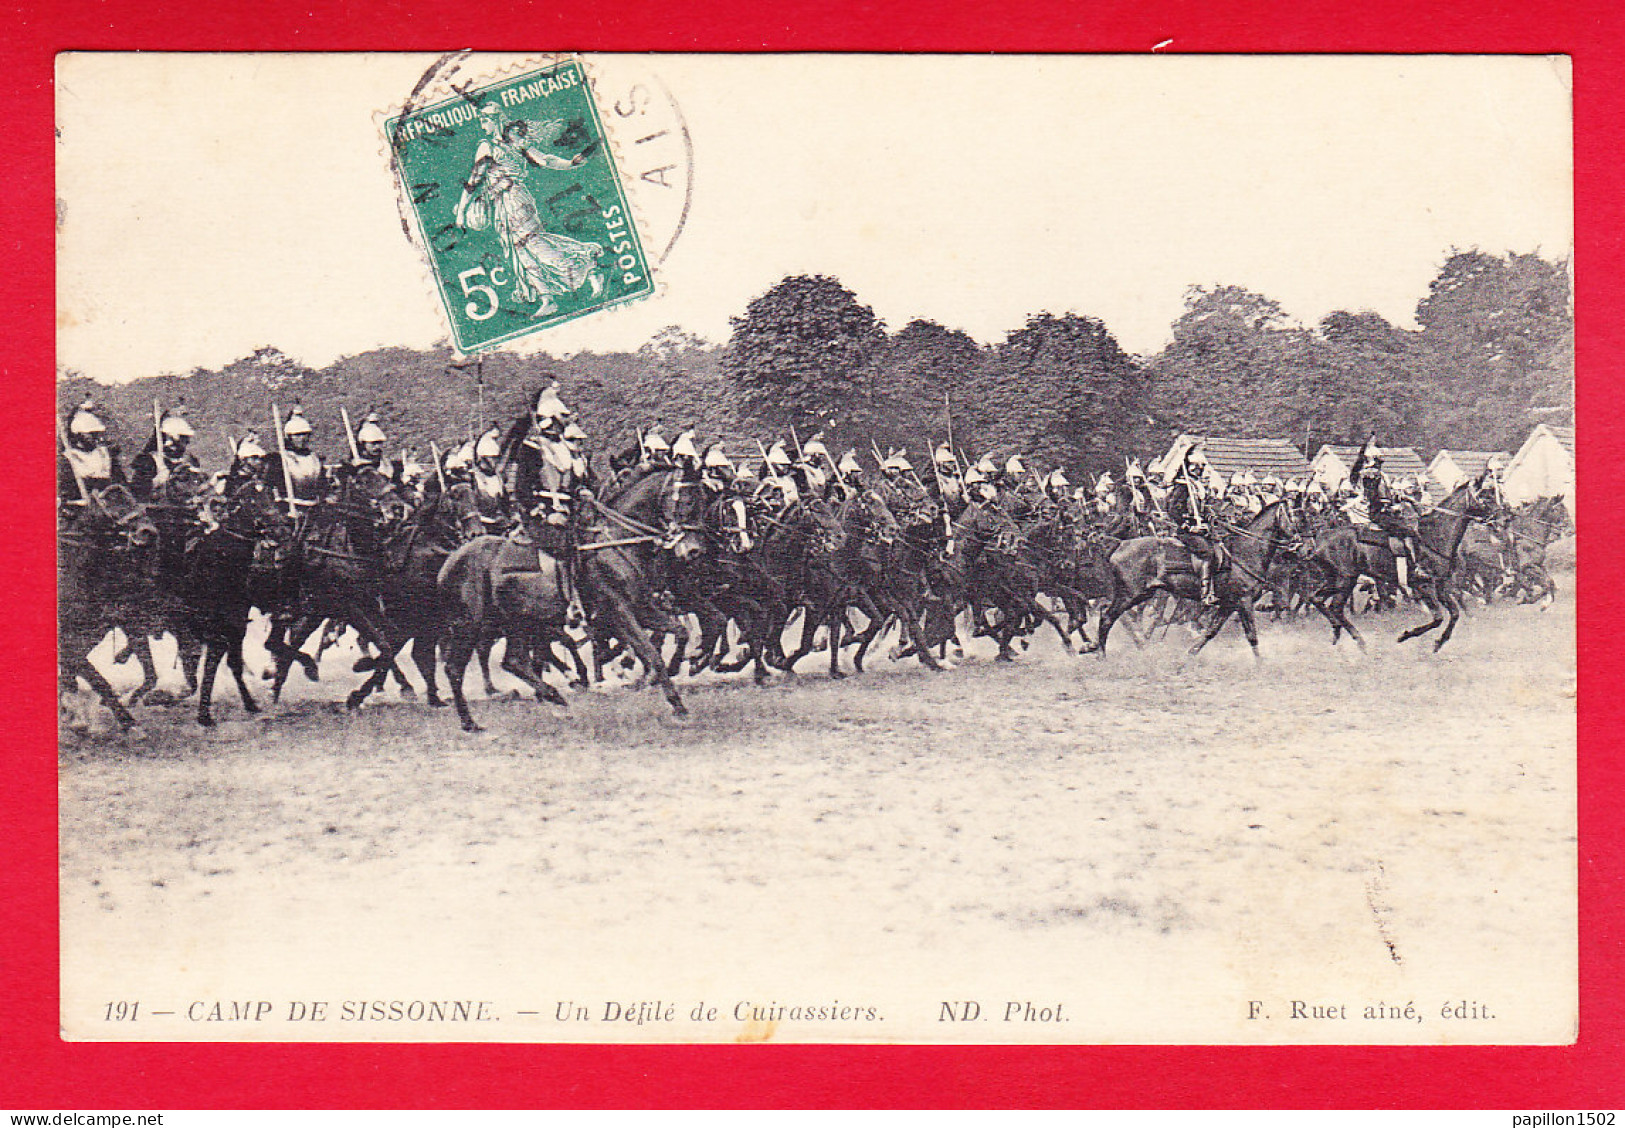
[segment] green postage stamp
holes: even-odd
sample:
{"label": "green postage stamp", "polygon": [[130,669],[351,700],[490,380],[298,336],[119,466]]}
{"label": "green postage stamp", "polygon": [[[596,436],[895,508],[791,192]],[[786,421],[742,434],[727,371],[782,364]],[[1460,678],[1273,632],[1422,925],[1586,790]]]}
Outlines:
{"label": "green postage stamp", "polygon": [[651,272],[581,60],[572,58],[475,86],[457,87],[455,96],[422,106],[411,104],[386,122],[387,143],[411,219],[430,263],[459,351],[472,352],[653,293]]}

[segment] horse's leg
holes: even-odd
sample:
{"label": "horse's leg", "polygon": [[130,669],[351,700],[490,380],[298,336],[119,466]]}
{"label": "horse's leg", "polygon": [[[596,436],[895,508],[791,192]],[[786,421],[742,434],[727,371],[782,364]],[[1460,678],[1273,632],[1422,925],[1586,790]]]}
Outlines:
{"label": "horse's leg", "polygon": [[685,717],[688,711],[651,642],[626,599],[621,593],[606,584],[603,588],[604,609],[608,614],[613,628],[624,644],[630,647],[644,665],[653,675],[676,716]]}
{"label": "horse's leg", "polygon": [[1419,585],[1414,591],[1428,609],[1432,617],[1429,622],[1406,631],[1397,638],[1400,643],[1420,636],[1440,626],[1445,620],[1445,611],[1434,595],[1427,587]]}
{"label": "horse's leg", "polygon": [[135,725],[134,717],[123,704],[119,696],[105,677],[89,660],[87,656],[79,656],[72,660],[71,667],[88,682],[103,703],[114,715],[121,729],[128,730]]}
{"label": "horse's leg", "polygon": [[1224,604],[1214,610],[1213,622],[1196,642],[1191,645],[1187,652],[1191,656],[1197,655],[1209,641],[1216,637],[1233,613],[1237,613],[1240,609],[1240,601],[1234,600],[1227,600]]}
{"label": "horse's leg", "polygon": [[1030,602],[1030,609],[1029,614],[1034,614],[1054,628],[1060,639],[1064,652],[1069,655],[1074,654],[1069,630],[1061,625],[1059,618],[1054,612],[1045,608],[1035,597]]}
{"label": "horse's leg", "polygon": [[1240,619],[1244,634],[1249,644],[1255,665],[1262,665],[1262,659],[1259,647],[1254,611],[1247,598],[1243,597],[1237,605],[1237,612]]}
{"label": "horse's leg", "polygon": [[303,652],[302,646],[323,621],[319,616],[303,615],[295,617],[273,616],[265,647],[276,658],[272,689],[272,701],[278,703],[293,662],[298,661],[309,680],[319,682],[319,671],[314,660]]}
{"label": "horse's leg", "polygon": [[443,623],[435,622],[420,633],[414,645],[414,659],[426,684],[426,701],[430,707],[444,707],[448,704],[440,695],[438,685],[438,669],[444,644],[445,632]]}
{"label": "horse's leg", "polygon": [[371,675],[346,697],[346,707],[353,710],[360,707],[372,693],[382,688],[392,671],[396,670],[394,644],[379,624],[374,621],[370,611],[357,607],[348,611],[345,616],[350,625],[356,629],[364,644],[374,647],[379,654]]}
{"label": "horse's leg", "polygon": [[472,653],[477,656],[478,664],[482,677],[482,687],[485,694],[488,698],[497,696],[497,690],[492,681],[490,671],[490,659],[497,637],[493,635],[484,635],[473,648]]}
{"label": "horse's leg", "polygon": [[465,622],[449,625],[446,634],[446,667],[455,709],[463,730],[469,733],[483,731],[473,718],[466,699],[463,685],[469,660],[477,648],[476,644],[481,633],[478,624]]}
{"label": "horse's leg", "polygon": [[225,656],[228,666],[238,688],[245,712],[256,715],[260,710],[250,692],[245,677],[245,664],[243,654],[243,644],[246,625],[246,620],[243,624],[245,631],[237,633],[232,639]]}
{"label": "horse's leg", "polygon": [[795,665],[811,651],[821,615],[811,603],[801,605],[803,613],[800,638],[795,651],[786,657],[782,669],[793,674]]}
{"label": "horse's leg", "polygon": [[847,676],[840,668],[839,659],[842,636],[849,626],[846,616],[846,604],[838,602],[826,610],[827,620],[827,641],[830,658],[830,678],[838,680]]}
{"label": "horse's leg", "polygon": [[197,719],[199,724],[207,727],[215,724],[211,711],[213,688],[219,665],[229,644],[219,639],[211,638],[205,641],[199,685],[199,708]]}
{"label": "horse's leg", "polygon": [[140,631],[140,646],[136,646],[137,638],[126,631],[126,646],[122,653],[131,654],[136,658],[142,670],[142,682],[130,695],[126,700],[126,705],[131,707],[143,701],[157,685],[158,677],[155,658],[152,652],[152,642],[150,634]]}
{"label": "horse's leg", "polygon": [[567,704],[557,689],[545,681],[535,667],[533,659],[534,653],[545,645],[542,633],[533,627],[525,627],[521,635],[510,635],[510,641],[503,667],[534,690],[538,701],[561,705]]}
{"label": "horse's leg", "polygon": [[1434,644],[1433,649],[1436,654],[1452,636],[1461,612],[1461,603],[1445,581],[1436,581],[1436,591],[1446,610],[1448,617],[1446,625]]}
{"label": "horse's leg", "polygon": [[868,623],[863,632],[856,636],[857,645],[853,657],[854,672],[863,673],[863,659],[869,648],[885,629],[890,617],[889,610],[883,610],[872,593],[865,589],[858,589],[858,606],[868,619]]}

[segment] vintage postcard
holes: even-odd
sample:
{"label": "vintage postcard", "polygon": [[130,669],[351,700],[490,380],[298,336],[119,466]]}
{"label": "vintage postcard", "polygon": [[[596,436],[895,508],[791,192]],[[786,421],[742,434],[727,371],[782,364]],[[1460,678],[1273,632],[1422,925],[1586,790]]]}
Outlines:
{"label": "vintage postcard", "polygon": [[1567,58],[1523,56],[640,56],[68,53],[57,58],[61,1030],[70,1041],[1571,1044],[1578,1029],[1571,84]]}

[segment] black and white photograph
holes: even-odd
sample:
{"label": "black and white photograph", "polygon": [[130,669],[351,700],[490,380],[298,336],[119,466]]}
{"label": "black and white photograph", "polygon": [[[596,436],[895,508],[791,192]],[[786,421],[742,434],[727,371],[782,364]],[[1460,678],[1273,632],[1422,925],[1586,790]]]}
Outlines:
{"label": "black and white photograph", "polygon": [[1572,78],[1564,56],[217,54],[69,53],[57,57],[57,417],[61,1030],[70,1041],[1567,1045],[1578,1037]]}

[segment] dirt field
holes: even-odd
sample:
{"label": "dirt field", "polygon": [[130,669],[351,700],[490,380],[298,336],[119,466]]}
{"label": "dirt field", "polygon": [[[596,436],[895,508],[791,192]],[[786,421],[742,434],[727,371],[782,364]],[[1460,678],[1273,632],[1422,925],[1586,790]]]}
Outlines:
{"label": "dirt field", "polygon": [[[990,646],[944,674],[877,658],[866,675],[832,683],[811,658],[798,679],[758,690],[743,676],[682,682],[694,718],[677,724],[654,692],[572,693],[570,709],[475,699],[485,735],[464,736],[451,715],[386,695],[353,716],[334,704],[353,683],[346,654],[329,656],[321,685],[297,684],[286,703],[248,720],[222,678],[215,734],[198,731],[188,710],[144,710],[145,737],[63,734],[61,812],[65,1025],[74,1037],[251,1037],[523,1039],[729,1038],[1149,1041],[1566,1041],[1573,1035],[1575,958],[1575,684],[1572,576],[1551,611],[1502,606],[1476,610],[1441,654],[1393,639],[1416,613],[1364,620],[1372,651],[1330,647],[1323,623],[1261,623],[1264,665],[1256,671],[1234,626],[1192,662],[1178,633],[1138,651],[1121,635],[1105,659],[1065,657],[1046,635],[1014,666],[992,663]],[[209,1027],[182,1019],[193,1001],[253,999],[487,999],[503,1017],[482,1027],[400,1023]],[[602,1023],[605,999],[719,1004],[725,1019],[709,1026]],[[853,1021],[749,1020],[753,1005],[838,1002],[877,1010]],[[108,1000],[136,997],[179,1014],[111,1029],[102,1017]],[[970,999],[987,1011],[979,1024],[944,1023],[941,1003]],[[1423,1019],[1363,1019],[1362,1007],[1410,1002]],[[1007,1009],[1026,1001],[1063,1007],[1048,1023]],[[1443,1003],[1481,1005],[1494,1018],[1442,1018]],[[555,1022],[558,1005],[589,1007],[591,1023]],[[1291,1017],[1293,1000],[1330,1008],[1321,1019]]]}

